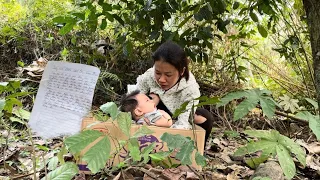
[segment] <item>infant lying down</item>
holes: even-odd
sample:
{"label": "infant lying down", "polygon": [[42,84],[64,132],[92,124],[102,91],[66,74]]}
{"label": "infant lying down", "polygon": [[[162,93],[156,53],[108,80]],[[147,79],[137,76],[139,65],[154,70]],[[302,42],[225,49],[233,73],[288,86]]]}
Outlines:
{"label": "infant lying down", "polygon": [[169,114],[162,110],[158,110],[153,100],[151,99],[146,95],[137,90],[128,94],[123,97],[120,103],[120,110],[124,112],[130,112],[132,116],[132,117],[138,124],[142,124],[153,125],[163,127],[170,127],[172,124],[172,120]]}

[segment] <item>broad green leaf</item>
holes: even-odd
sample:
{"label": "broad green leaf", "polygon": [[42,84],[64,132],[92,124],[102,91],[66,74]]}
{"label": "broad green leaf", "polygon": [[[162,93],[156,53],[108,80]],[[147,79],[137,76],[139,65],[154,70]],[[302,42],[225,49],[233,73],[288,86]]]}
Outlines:
{"label": "broad green leaf", "polygon": [[110,114],[111,118],[114,120],[115,120],[119,112],[115,103],[113,102],[107,102],[107,103],[100,106],[100,108],[104,113],[109,114]]}
{"label": "broad green leaf", "polygon": [[25,124],[26,124],[24,121],[19,118],[13,117],[11,117],[9,118],[11,122],[17,122],[24,125]]}
{"label": "broad green leaf", "polygon": [[73,23],[68,23],[60,29],[59,33],[60,35],[64,35],[70,32],[76,24],[75,22]]}
{"label": "broad green leaf", "polygon": [[275,147],[277,144],[277,142],[270,141],[266,140],[260,140],[260,141],[249,143],[244,147],[238,148],[234,154],[236,156],[240,156],[248,154],[250,154],[254,153],[258,151],[262,151],[264,155],[268,155],[269,156],[271,154],[275,154]]}
{"label": "broad green leaf", "polygon": [[20,107],[22,106],[21,100],[20,102],[18,99],[14,98],[9,98],[8,100],[7,98],[4,109],[5,110],[10,113],[12,113],[13,107],[16,105]]}
{"label": "broad green leaf", "polygon": [[73,178],[78,172],[79,171],[78,167],[75,163],[71,162],[68,162],[53,171],[49,172],[46,177],[42,178],[42,180],[69,180]]}
{"label": "broad green leaf", "polygon": [[283,97],[279,97],[280,100],[281,98],[281,102],[279,104],[281,107],[282,105],[285,111],[286,111],[290,110],[293,114],[298,108],[299,110],[299,105],[297,104],[299,101],[300,100],[290,98],[289,96],[285,95]]}
{"label": "broad green leaf", "polygon": [[4,109],[6,101],[4,100],[6,99],[0,99],[0,112]]}
{"label": "broad green leaf", "polygon": [[318,141],[319,140],[320,142],[320,120],[319,115],[315,116],[310,113],[311,112],[304,111],[302,112],[297,113],[295,117],[302,119],[303,119],[309,122],[309,127],[316,136]]}
{"label": "broad green leaf", "polygon": [[99,137],[103,135],[104,134],[100,132],[95,130],[87,130],[77,134],[66,138],[64,142],[67,147],[70,151],[72,153],[78,153]]}
{"label": "broad green leaf", "polygon": [[164,142],[166,142],[169,149],[170,150],[172,150],[178,148],[182,148],[182,147],[186,142],[190,142],[190,140],[183,136],[179,134],[174,135],[166,132],[159,138]]}
{"label": "broad green leaf", "polygon": [[259,20],[257,15],[252,11],[251,10],[250,15],[251,19],[255,22],[258,22]]}
{"label": "broad green leaf", "polygon": [[172,118],[176,118],[177,117],[182,113],[185,111],[187,106],[190,101],[187,101],[183,103],[180,107],[181,108],[176,109],[172,117]]}
{"label": "broad green leaf", "polygon": [[267,31],[262,25],[258,24],[257,26],[258,30],[262,37],[266,38],[268,36],[268,32]]}
{"label": "broad green leaf", "polygon": [[237,92],[232,92],[227,94],[227,95],[220,99],[221,102],[217,104],[217,107],[223,106],[227,104],[231,101],[235,99],[239,99],[243,97],[247,96],[247,92],[245,91],[235,91]]}
{"label": "broad green leaf", "polygon": [[25,110],[21,108],[20,108],[13,110],[13,114],[14,114],[20,118],[27,120],[29,120],[31,112],[30,114],[30,112]]}
{"label": "broad green leaf", "polygon": [[132,137],[132,138],[136,138],[147,135],[154,133],[155,132],[151,130],[146,126],[144,125],[138,129],[134,134]]}
{"label": "broad green leaf", "polygon": [[107,136],[105,136],[98,142],[93,146],[84,154],[83,159],[85,161],[89,164],[87,166],[92,172],[93,173],[97,173],[100,169],[104,167],[110,155],[111,147],[111,145],[109,139]]}
{"label": "broad green leaf", "polygon": [[153,143],[149,144],[148,146],[143,149],[141,153],[143,157],[143,163],[147,163],[149,160],[149,155],[154,149],[156,145],[154,141]]}
{"label": "broad green leaf", "polygon": [[196,152],[195,156],[195,160],[198,166],[199,165],[203,167],[206,165],[206,158],[198,152]]}
{"label": "broad green leaf", "polygon": [[288,179],[292,179],[294,176],[296,172],[295,165],[292,158],[286,148],[281,145],[277,145],[276,148],[278,159],[281,167],[285,175]]}
{"label": "broad green leaf", "polygon": [[312,104],[316,111],[318,108],[318,103],[315,101],[309,98],[304,98],[311,104]]}
{"label": "broad green leaf", "polygon": [[253,98],[249,98],[247,99],[246,99],[239,104],[236,108],[234,114],[234,119],[235,121],[240,119],[244,117],[246,115],[254,108],[255,108],[258,102],[258,99]]}
{"label": "broad green leaf", "polygon": [[48,170],[52,171],[57,168],[58,164],[59,161],[57,156],[55,156],[51,158],[48,163]]}
{"label": "broad green leaf", "polygon": [[128,144],[129,155],[132,157],[133,161],[139,161],[141,160],[141,156],[139,148],[139,143],[137,139],[138,138],[133,138],[132,140],[131,138]]}
{"label": "broad green leaf", "polygon": [[206,105],[214,105],[220,102],[219,98],[217,97],[210,97],[212,98],[208,98],[206,101],[202,102],[201,102],[197,105],[195,106],[198,107]]}
{"label": "broad green leaf", "polygon": [[274,116],[275,112],[275,106],[276,106],[272,100],[271,100],[267,97],[260,97],[260,104],[262,108],[263,112],[263,114],[267,116],[267,117],[271,119]]}
{"label": "broad green leaf", "polygon": [[65,146],[62,146],[62,147],[58,153],[57,156],[60,164],[64,164],[65,163],[64,158],[64,154],[65,156],[68,152],[68,151]]}
{"label": "broad green leaf", "polygon": [[120,129],[121,129],[123,133],[129,137],[130,135],[131,123],[132,125],[131,115],[129,113],[125,112],[121,112],[118,114],[117,121],[118,125]]}
{"label": "broad green leaf", "polygon": [[107,27],[107,22],[105,18],[101,20],[100,29],[103,30]]}
{"label": "broad green leaf", "polygon": [[224,131],[224,135],[226,135],[228,137],[234,138],[235,137],[239,137],[240,135],[241,134],[235,131]]}
{"label": "broad green leaf", "polygon": [[279,132],[273,130],[269,131],[271,130],[245,130],[244,133],[252,137],[256,137],[256,138],[268,140],[273,141],[277,141],[279,137]]}
{"label": "broad green leaf", "polygon": [[304,166],[306,165],[306,153],[304,149],[298,144],[296,143],[291,139],[285,136],[281,135],[278,141],[280,145],[281,144],[284,147],[290,152],[294,154],[300,163]]}
{"label": "broad green leaf", "polygon": [[269,157],[270,156],[266,156],[264,155],[259,157],[253,158],[249,158],[245,160],[245,163],[250,167],[253,169],[257,168],[260,164],[266,161]]}
{"label": "broad green leaf", "polygon": [[58,23],[72,23],[77,21],[73,18],[71,17],[59,16],[54,18],[53,17],[52,21]]}
{"label": "broad green leaf", "polygon": [[181,164],[184,165],[191,165],[192,163],[191,158],[192,152],[193,152],[195,148],[194,143],[194,141],[190,140],[190,141],[186,143],[182,146],[180,150],[176,155],[175,157],[180,160]]}
{"label": "broad green leaf", "polygon": [[153,154],[149,154],[149,156],[152,160],[153,161],[157,162],[165,160],[171,153],[171,151],[161,151],[163,152],[158,152]]}

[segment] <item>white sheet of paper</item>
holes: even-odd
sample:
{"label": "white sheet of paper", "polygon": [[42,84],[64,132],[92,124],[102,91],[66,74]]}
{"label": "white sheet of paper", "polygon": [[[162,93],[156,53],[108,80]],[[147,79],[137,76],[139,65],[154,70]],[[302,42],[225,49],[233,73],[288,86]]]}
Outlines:
{"label": "white sheet of paper", "polygon": [[46,139],[60,136],[61,135],[70,135],[75,134],[80,131],[82,118],[88,114],[91,109],[93,95],[97,80],[99,76],[100,72],[99,68],[88,65],[56,61],[49,61],[44,71],[36,97],[36,98],[29,122],[31,129],[38,135]]}

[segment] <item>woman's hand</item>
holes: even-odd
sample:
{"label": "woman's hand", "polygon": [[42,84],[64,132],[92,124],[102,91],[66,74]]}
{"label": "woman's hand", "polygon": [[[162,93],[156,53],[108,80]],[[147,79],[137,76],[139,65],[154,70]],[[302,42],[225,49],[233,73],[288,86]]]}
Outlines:
{"label": "woman's hand", "polygon": [[158,103],[159,105],[160,100],[159,96],[157,94],[151,93],[148,95],[151,97],[157,107]]}

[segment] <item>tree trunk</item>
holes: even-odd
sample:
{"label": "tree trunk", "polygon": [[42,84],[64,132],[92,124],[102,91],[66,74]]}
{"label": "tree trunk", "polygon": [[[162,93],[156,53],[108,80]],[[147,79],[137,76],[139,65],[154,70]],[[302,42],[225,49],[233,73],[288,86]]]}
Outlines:
{"label": "tree trunk", "polygon": [[313,60],[313,64],[316,90],[317,94],[317,99],[319,106],[319,110],[320,108],[320,0],[303,0],[304,8],[307,16],[307,20],[309,28],[310,37],[312,52]]}

